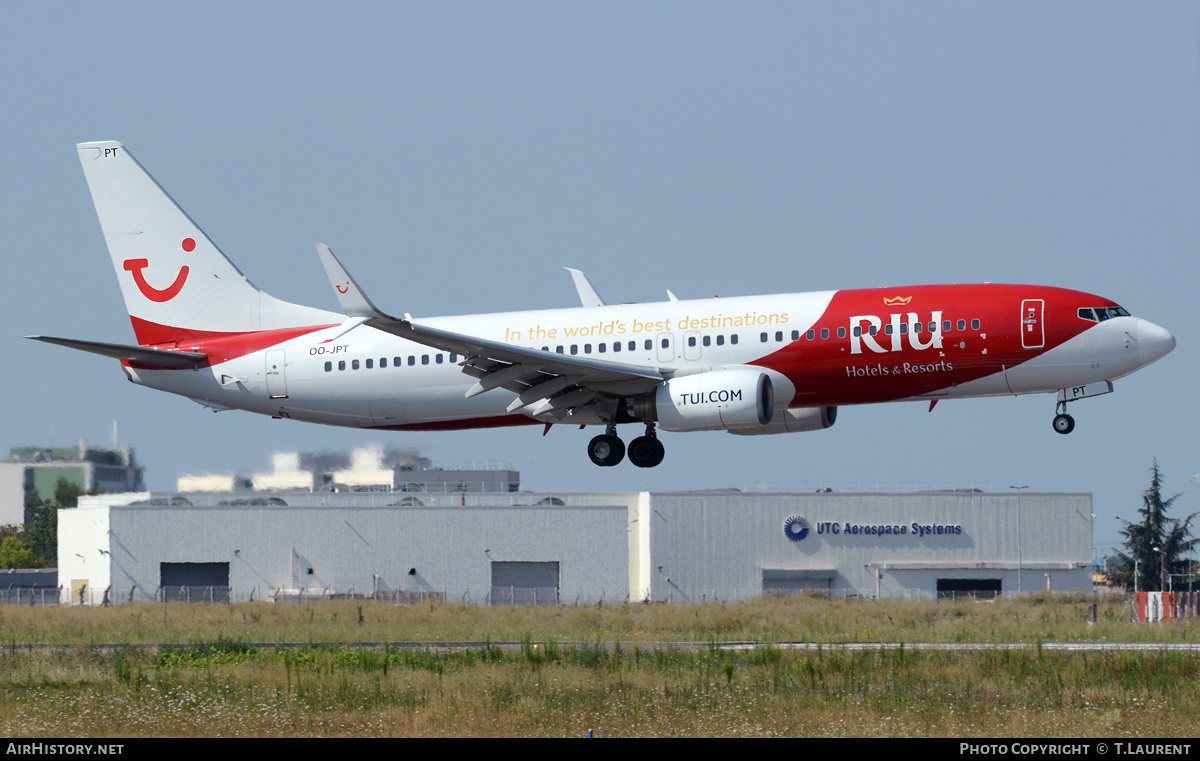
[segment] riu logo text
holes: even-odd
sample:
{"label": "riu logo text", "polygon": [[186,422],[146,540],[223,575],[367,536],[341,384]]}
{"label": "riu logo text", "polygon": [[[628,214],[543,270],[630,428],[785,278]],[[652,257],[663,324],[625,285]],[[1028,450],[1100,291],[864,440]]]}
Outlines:
{"label": "riu logo text", "polygon": [[[864,345],[874,353],[898,352],[902,350],[906,334],[910,345],[914,350],[938,349],[942,348],[942,335],[940,326],[942,314],[941,310],[932,312],[931,320],[926,324],[921,321],[917,313],[907,312],[907,320],[902,320],[902,315],[897,313],[889,315],[890,336],[883,328],[882,318],[875,315],[859,315],[850,317],[850,338],[852,354],[862,354]],[[877,337],[884,340],[890,338],[890,348],[886,348],[877,341]],[[928,336],[927,340],[922,340],[922,336]]]}

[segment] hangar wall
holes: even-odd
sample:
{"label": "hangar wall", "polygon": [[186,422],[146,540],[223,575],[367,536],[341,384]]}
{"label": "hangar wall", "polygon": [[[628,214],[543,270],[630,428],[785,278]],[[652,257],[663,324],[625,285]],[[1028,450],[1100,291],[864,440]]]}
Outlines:
{"label": "hangar wall", "polygon": [[[564,603],[627,599],[629,561],[626,506],[358,507],[235,506],[191,507],[148,506],[88,506],[60,513],[59,564],[64,593],[72,580],[86,580],[91,588],[85,601],[98,604],[111,584],[111,601],[153,600],[163,581],[164,564],[227,564],[231,600],[264,599],[301,594],[428,593],[434,598],[483,605],[491,600],[493,563],[558,563],[558,600]],[[78,584],[70,601],[78,602]]]}
{"label": "hangar wall", "polygon": [[422,494],[422,505],[396,506],[396,494],[280,494],[272,505],[206,496],[105,495],[81,498],[80,508],[59,513],[59,566],[64,602],[99,603],[108,589],[111,601],[162,599],[161,586],[194,577],[196,587],[220,586],[226,578],[232,600],[284,598],[300,594],[413,594],[480,605],[505,600],[547,602],[549,579],[558,580],[554,600],[566,604],[612,600],[693,601],[731,600],[816,589],[839,595],[929,599],[941,589],[1003,594],[1046,590],[1091,590],[1091,496],[1087,494],[1008,494],[941,492],[902,494],[751,494],[734,492],[644,493],[636,494]]}
{"label": "hangar wall", "polygon": [[783,592],[803,588],[870,597],[929,597],[937,592],[939,580],[977,579],[1000,582],[999,593],[1045,590],[1048,573],[1053,591],[1091,590],[1091,494],[1003,494],[981,493],[851,494],[696,494],[653,494],[649,554],[656,559],[649,586],[650,599],[695,601],[754,597],[772,588]]}

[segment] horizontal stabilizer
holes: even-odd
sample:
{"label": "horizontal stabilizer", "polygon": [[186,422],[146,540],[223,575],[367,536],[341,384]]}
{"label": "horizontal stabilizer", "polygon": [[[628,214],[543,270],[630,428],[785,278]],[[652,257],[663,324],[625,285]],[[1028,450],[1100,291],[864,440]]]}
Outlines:
{"label": "horizontal stabilizer", "polygon": [[194,367],[206,361],[207,355],[195,352],[186,352],[154,349],[150,348],[43,336],[26,336],[26,338],[123,360],[128,360],[163,368],[181,368]]}

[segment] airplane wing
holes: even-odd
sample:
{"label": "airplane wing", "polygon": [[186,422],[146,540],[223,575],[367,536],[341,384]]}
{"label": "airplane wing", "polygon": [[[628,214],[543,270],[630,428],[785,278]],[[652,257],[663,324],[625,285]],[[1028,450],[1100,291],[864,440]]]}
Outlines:
{"label": "airplane wing", "polygon": [[195,352],[185,352],[115,344],[42,336],[25,336],[30,339],[124,360],[131,361],[162,368],[184,368],[195,367],[208,359],[206,354]]}
{"label": "airplane wing", "polygon": [[646,393],[658,386],[666,378],[661,370],[575,355],[565,355],[447,331],[416,323],[407,315],[402,319],[390,316],[376,308],[328,247],[322,244],[314,243],[346,316],[367,318],[364,324],[423,345],[464,356],[463,372],[479,380],[465,395],[469,398],[496,388],[505,388],[519,395],[507,409],[517,411],[542,400],[530,413],[535,415],[550,412],[564,416],[574,409],[596,402],[604,407],[606,397]]}

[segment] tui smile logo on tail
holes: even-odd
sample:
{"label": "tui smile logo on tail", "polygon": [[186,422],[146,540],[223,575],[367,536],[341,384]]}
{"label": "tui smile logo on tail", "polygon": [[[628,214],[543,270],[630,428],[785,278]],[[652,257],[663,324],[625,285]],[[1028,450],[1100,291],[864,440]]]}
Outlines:
{"label": "tui smile logo on tail", "polygon": [[[143,295],[148,299],[158,303],[162,303],[173,299],[181,290],[189,274],[189,269],[188,265],[183,265],[173,283],[165,289],[156,289],[147,282],[142,270],[149,265],[148,259],[131,259],[123,261],[124,269],[131,272],[136,284]],[[189,237],[183,240],[181,246],[184,251],[190,253],[196,248],[195,240]]]}

